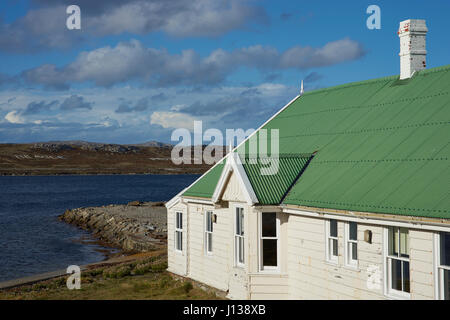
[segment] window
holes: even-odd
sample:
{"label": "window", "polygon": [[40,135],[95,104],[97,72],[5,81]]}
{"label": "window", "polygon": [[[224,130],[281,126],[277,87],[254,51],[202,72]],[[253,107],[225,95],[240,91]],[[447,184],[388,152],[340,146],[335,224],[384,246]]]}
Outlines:
{"label": "window", "polygon": [[408,229],[397,227],[390,227],[388,230],[388,241],[387,264],[387,282],[388,294],[398,295],[404,297],[409,297],[410,287],[409,257],[409,236]]}
{"label": "window", "polygon": [[179,251],[182,251],[183,245],[182,241],[183,237],[183,230],[182,216],[183,216],[182,212],[176,212],[175,231],[175,249]]}
{"label": "window", "polygon": [[243,208],[238,208],[237,206],[236,210],[235,221],[235,257],[236,265],[240,266],[244,265],[245,262],[244,257],[244,215]]}
{"label": "window", "polygon": [[439,299],[450,300],[450,232],[442,232],[439,234],[438,267],[437,273],[438,275],[438,279]]}
{"label": "window", "polygon": [[211,254],[213,250],[213,241],[212,243],[213,237],[213,212],[211,211],[207,211],[205,217],[205,250],[206,254]]}
{"label": "window", "polygon": [[347,266],[356,267],[357,267],[358,262],[357,243],[357,223],[355,222],[348,222],[345,227],[345,262]]}
{"label": "window", "polygon": [[327,229],[326,233],[327,237],[326,246],[326,251],[327,261],[334,263],[338,263],[338,239],[337,220],[331,219],[327,221]]}
{"label": "window", "polygon": [[260,241],[261,267],[262,270],[278,269],[278,225],[276,213],[263,212],[261,215],[261,228],[260,233],[261,237]]}

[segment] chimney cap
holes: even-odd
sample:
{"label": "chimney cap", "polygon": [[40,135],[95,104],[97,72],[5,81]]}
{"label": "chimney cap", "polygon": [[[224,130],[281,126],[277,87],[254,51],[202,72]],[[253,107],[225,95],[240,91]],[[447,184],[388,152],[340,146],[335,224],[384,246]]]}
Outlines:
{"label": "chimney cap", "polygon": [[400,36],[404,34],[411,33],[426,33],[428,30],[426,24],[426,20],[422,19],[406,19],[408,20],[401,21],[399,25],[398,35]]}

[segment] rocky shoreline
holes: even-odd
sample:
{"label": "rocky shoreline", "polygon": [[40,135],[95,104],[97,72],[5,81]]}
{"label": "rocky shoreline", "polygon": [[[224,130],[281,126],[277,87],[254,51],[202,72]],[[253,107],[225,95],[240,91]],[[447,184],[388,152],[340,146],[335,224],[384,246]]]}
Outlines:
{"label": "rocky shoreline", "polygon": [[111,205],[99,207],[94,207],[80,208],[68,210],[59,217],[60,220],[92,232],[95,238],[105,244],[119,248],[127,253],[145,252],[159,249],[167,244],[167,212],[163,202],[144,202],[134,201],[124,205]]}

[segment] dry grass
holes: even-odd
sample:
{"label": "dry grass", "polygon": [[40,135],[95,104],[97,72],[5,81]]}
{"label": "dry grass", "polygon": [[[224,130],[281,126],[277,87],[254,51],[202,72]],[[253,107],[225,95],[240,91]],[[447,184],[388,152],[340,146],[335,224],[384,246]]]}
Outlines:
{"label": "dry grass", "polygon": [[219,299],[213,291],[205,291],[188,280],[173,278],[166,270],[167,264],[165,255],[149,257],[138,257],[132,261],[122,262],[112,266],[99,266],[82,272],[81,290],[69,290],[66,286],[66,276],[33,284],[0,291],[0,299],[27,300],[41,299],[46,300],[108,300],[151,299],[155,300],[162,299],[174,300],[179,299]]}

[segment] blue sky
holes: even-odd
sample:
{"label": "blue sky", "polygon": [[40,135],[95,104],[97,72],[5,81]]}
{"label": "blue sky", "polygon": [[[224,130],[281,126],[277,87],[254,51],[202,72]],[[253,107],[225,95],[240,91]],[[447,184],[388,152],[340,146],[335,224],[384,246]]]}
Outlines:
{"label": "blue sky", "polygon": [[[306,91],[356,81],[399,74],[399,40],[396,32],[400,21],[410,18],[426,19],[429,31],[427,37],[427,68],[449,64],[449,40],[447,22],[450,5],[448,1],[285,1],[131,0],[3,0],[0,5],[0,142],[26,142],[56,140],[84,140],[115,143],[138,143],[151,140],[170,142],[171,133],[177,128],[192,128],[194,120],[203,120],[203,128],[234,129],[256,128],[298,93],[300,80],[304,78]],[[81,8],[81,30],[67,30],[66,25],[66,7],[75,3]],[[366,27],[367,7],[373,3],[381,8],[381,30],[370,30]]]}

